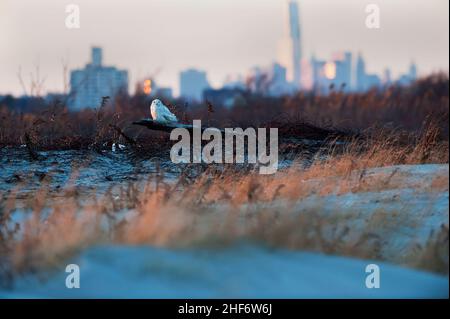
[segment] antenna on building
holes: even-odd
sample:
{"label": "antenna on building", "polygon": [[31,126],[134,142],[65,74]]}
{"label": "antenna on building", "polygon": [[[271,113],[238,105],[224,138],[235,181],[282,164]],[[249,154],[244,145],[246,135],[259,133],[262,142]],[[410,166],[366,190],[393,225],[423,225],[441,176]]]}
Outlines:
{"label": "antenna on building", "polygon": [[92,52],[91,50],[92,58],[92,65],[96,67],[101,67],[102,63],[102,49],[99,47],[92,47]]}

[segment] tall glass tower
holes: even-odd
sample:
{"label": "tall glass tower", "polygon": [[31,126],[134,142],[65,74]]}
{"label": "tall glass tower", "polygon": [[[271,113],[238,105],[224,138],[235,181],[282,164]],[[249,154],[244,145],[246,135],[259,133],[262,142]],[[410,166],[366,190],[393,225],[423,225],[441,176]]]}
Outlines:
{"label": "tall glass tower", "polygon": [[294,84],[297,88],[301,88],[301,57],[302,59],[301,50],[301,37],[299,19],[299,10],[297,1],[293,0],[289,0],[289,17],[290,35],[292,43],[292,54],[293,78]]}

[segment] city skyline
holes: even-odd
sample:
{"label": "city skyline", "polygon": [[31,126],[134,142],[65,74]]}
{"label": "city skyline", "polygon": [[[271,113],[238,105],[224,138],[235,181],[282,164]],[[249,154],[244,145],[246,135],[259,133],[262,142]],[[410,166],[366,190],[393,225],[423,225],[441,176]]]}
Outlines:
{"label": "city skyline", "polygon": [[[81,10],[81,28],[77,30],[64,30],[65,6],[43,1],[39,7],[28,1],[26,7],[33,12],[36,32],[61,35],[61,41],[32,40],[26,32],[32,30],[16,23],[28,17],[26,10],[17,10],[24,1],[2,1],[2,12],[13,13],[0,21],[6,42],[2,42],[0,52],[0,94],[12,93],[20,96],[23,92],[16,74],[20,65],[26,82],[38,59],[41,74],[46,77],[45,87],[48,92],[62,91],[63,85],[61,59],[67,59],[70,70],[83,67],[88,59],[89,47],[97,45],[105,50],[105,63],[130,71],[130,91],[136,82],[150,75],[157,69],[162,69],[157,78],[159,85],[173,88],[175,92],[179,92],[179,72],[191,68],[206,70],[212,87],[220,87],[227,76],[244,75],[254,66],[267,66],[280,61],[279,44],[285,35],[286,13],[286,1],[230,1],[226,3],[218,1],[213,6],[205,1],[189,1],[185,4],[175,0],[165,2],[154,0],[149,2],[154,12],[166,13],[173,25],[158,28],[156,15],[144,23],[138,18],[125,30],[113,29],[119,42],[132,43],[131,48],[111,40],[107,29],[111,27],[111,19],[121,17],[118,4],[101,8],[102,1],[98,1],[87,9],[83,5],[85,1],[79,1]],[[364,25],[364,2],[342,1],[339,7],[329,1],[299,0],[303,60],[309,60],[311,56],[326,57],[338,51],[362,52],[366,60],[368,72],[381,76],[386,68],[390,68],[392,77],[396,78],[407,71],[412,60],[418,65],[419,75],[441,70],[448,73],[448,9],[448,2],[434,0],[419,4],[397,0],[394,4],[376,0],[382,10],[380,30],[367,30]],[[47,11],[60,16],[58,22],[62,30],[53,31],[49,29],[57,21],[52,15],[46,24],[40,25],[42,13]],[[128,14],[143,5],[131,0],[127,5],[131,8],[122,12],[122,19],[128,19]],[[105,16],[104,21],[92,25],[94,16],[100,12]],[[340,25],[342,9],[346,12],[349,23]],[[216,35],[217,40],[204,43],[200,40]],[[168,46],[174,39],[182,42],[173,49]],[[205,17],[204,26],[197,24],[200,17]],[[387,32],[396,35],[380,40]],[[254,9],[251,16],[244,12],[248,8]],[[335,29],[332,37],[325,32]],[[234,27],[228,21],[232,14]],[[185,31],[179,27],[187,22]],[[361,37],[367,41],[356,44]],[[164,36],[172,41],[163,42]],[[158,29],[159,35],[151,30]],[[142,44],[148,38],[147,45]],[[223,18],[219,17],[220,10]]]}

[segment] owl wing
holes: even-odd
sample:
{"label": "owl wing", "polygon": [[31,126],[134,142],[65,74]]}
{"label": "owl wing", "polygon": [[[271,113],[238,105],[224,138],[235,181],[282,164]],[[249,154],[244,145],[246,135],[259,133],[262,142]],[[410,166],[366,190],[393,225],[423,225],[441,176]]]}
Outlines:
{"label": "owl wing", "polygon": [[173,122],[177,122],[178,121],[176,116],[171,112],[170,111],[166,106],[162,106],[161,109],[161,114],[160,114],[162,118],[163,118],[167,121]]}

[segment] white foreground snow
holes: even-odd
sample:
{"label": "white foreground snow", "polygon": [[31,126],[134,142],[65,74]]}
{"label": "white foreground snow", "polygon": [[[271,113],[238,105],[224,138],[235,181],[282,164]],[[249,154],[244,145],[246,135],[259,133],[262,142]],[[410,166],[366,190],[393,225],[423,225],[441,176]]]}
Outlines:
{"label": "white foreground snow", "polygon": [[172,250],[140,246],[99,247],[91,248],[72,261],[80,266],[80,289],[69,289],[65,287],[66,274],[64,268],[52,274],[48,281],[39,282],[35,279],[20,279],[13,291],[1,291],[0,297],[7,298],[147,298],[217,298],[221,297],[248,298],[448,298],[449,283],[448,278],[382,263],[375,262],[380,268],[380,289],[367,289],[365,283],[367,274],[365,270],[370,261],[359,260],[308,253],[282,250],[272,250],[252,246],[242,245],[226,249],[212,250]]}

